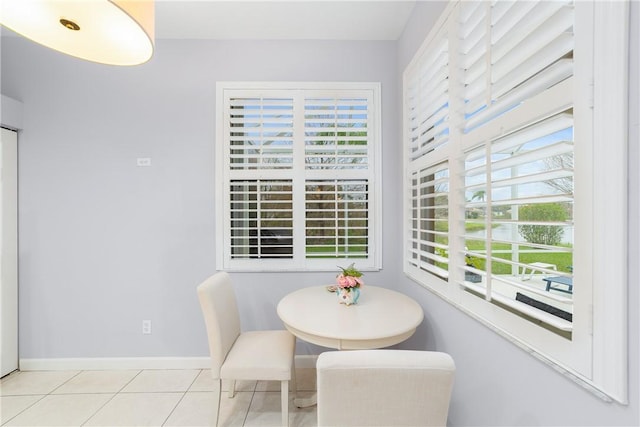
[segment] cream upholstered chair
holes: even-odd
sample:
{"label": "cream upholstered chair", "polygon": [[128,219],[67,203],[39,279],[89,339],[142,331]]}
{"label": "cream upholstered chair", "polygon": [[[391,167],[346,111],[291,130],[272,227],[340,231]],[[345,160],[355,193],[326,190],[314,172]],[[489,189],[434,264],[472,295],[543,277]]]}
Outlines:
{"label": "cream upholstered chair", "polygon": [[318,425],[323,427],[334,426],[446,426],[455,370],[453,359],[448,354],[439,352],[399,350],[356,350],[354,351],[334,351],[322,353],[317,359],[317,403]]}
{"label": "cream upholstered chair", "polygon": [[241,332],[240,320],[235,295],[229,275],[225,272],[215,274],[198,286],[197,293],[205,320],[212,363],[211,372],[215,382],[214,421],[218,424],[222,380],[230,380],[229,397],[234,397],[236,380],[273,380],[281,382],[282,424],[288,427],[288,399],[289,381],[293,380],[295,393],[295,380],[293,366],[295,347],[295,337],[286,330],[277,330]]}

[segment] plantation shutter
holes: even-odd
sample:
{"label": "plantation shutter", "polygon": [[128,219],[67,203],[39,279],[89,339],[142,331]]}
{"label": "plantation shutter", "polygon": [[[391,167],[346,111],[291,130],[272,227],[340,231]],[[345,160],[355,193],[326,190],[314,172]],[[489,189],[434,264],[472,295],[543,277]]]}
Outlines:
{"label": "plantation shutter", "polygon": [[224,91],[223,154],[222,162],[224,186],[223,226],[226,232],[221,250],[225,255],[223,261],[228,268],[257,269],[294,269],[315,268],[336,270],[336,259],[356,261],[360,269],[375,268],[380,264],[375,233],[379,230],[378,181],[375,177],[376,152],[379,138],[379,118],[376,85],[361,84],[362,88],[320,89],[316,87],[288,89],[229,89]]}
{"label": "plantation shutter", "polygon": [[405,91],[408,113],[409,141],[409,158],[413,161],[418,160],[432,151],[442,147],[449,141],[449,87],[448,83],[449,69],[449,56],[447,39],[442,38],[429,50],[413,75],[409,84]]}
{"label": "plantation shutter", "polygon": [[449,248],[448,239],[448,211],[449,171],[446,162],[434,166],[411,172],[410,189],[412,196],[412,201],[410,221],[411,225],[409,233],[409,264],[420,270],[434,274],[444,279],[448,279],[448,269],[449,261],[448,254]]}
{"label": "plantation shutter", "polygon": [[293,254],[293,243],[292,239],[293,231],[292,186],[291,181],[283,180],[231,180],[230,188],[231,207],[230,211],[231,219],[231,250],[232,258],[291,258]]}
{"label": "plantation shutter", "polygon": [[306,257],[311,258],[366,258],[369,246],[368,225],[368,212],[369,186],[366,180],[308,180],[306,184],[305,208],[306,216]]}
{"label": "plantation shutter", "polygon": [[[305,222],[306,238],[305,253],[307,258],[366,258],[369,251],[370,238],[369,233],[370,164],[371,160],[369,137],[372,115],[371,98],[340,93],[332,97],[307,96],[304,103],[305,155]],[[338,172],[344,179],[334,179]]]}
{"label": "plantation shutter", "polygon": [[[602,397],[627,402],[626,337],[627,233],[626,121],[628,90],[629,8],[626,2],[522,1],[450,1],[403,74],[404,209],[403,240],[403,270],[408,277],[553,367]],[[439,79],[439,64],[448,63],[445,82]],[[434,60],[443,49],[447,51],[442,63]],[[434,92],[445,96],[441,102]]]}
{"label": "plantation shutter", "polygon": [[[405,211],[406,250],[405,269],[411,276],[440,288],[444,281],[458,284],[472,294],[551,326],[561,334],[571,331],[572,298],[573,262],[573,117],[572,96],[574,11],[572,1],[546,2],[467,1],[457,3],[452,16],[427,42],[404,75],[406,188],[408,200]],[[548,290],[539,286],[543,277],[560,277]],[[522,301],[536,297],[551,308],[533,307]],[[442,282],[433,282],[429,276],[440,278]],[[508,114],[516,119],[503,119]],[[456,252],[451,254],[452,241]]]}
{"label": "plantation shutter", "polygon": [[228,191],[230,204],[229,246],[231,259],[274,258],[293,258],[293,189],[294,105],[294,97],[271,93],[258,96],[246,93],[228,98],[228,145],[229,173]]}
{"label": "plantation shutter", "polygon": [[[463,266],[464,286],[482,297],[541,321],[560,331],[571,331],[572,298],[573,188],[573,118],[571,82],[573,71],[573,8],[571,2],[462,2],[459,36],[464,39],[460,47],[464,86],[464,134],[462,142],[464,150],[465,214],[467,229],[474,229],[474,223],[483,226],[483,231],[464,234],[464,257],[468,262]],[[533,276],[561,278],[545,288],[534,286],[530,280]],[[502,115],[519,109],[517,125],[500,120]],[[531,298],[546,305],[533,307],[525,302]]]}
{"label": "plantation shutter", "polygon": [[406,257],[408,266],[413,275],[421,276],[425,274],[434,275],[445,280],[449,279],[449,239],[448,234],[449,212],[449,167],[446,159],[449,153],[448,146],[450,139],[450,84],[449,42],[444,30],[432,40],[424,51],[413,72],[406,76],[405,92],[405,124],[407,131],[407,174],[409,198],[408,215],[405,220],[407,231]]}
{"label": "plantation shutter", "polygon": [[498,117],[505,112],[517,107],[524,101],[553,86],[572,75],[573,65],[573,7],[571,1],[513,2],[502,1],[494,3],[478,1],[461,3],[460,37],[463,41],[460,51],[464,76],[465,128],[467,132]]}
{"label": "plantation shutter", "polygon": [[234,97],[229,100],[229,111],[230,141],[229,152],[230,166],[232,170],[249,169],[276,170],[283,169],[291,169],[293,164],[293,98],[257,97],[246,97]]}
{"label": "plantation shutter", "polygon": [[368,98],[333,96],[335,97],[306,97],[304,105],[305,155],[305,169],[310,170],[330,170],[341,169],[353,171],[362,170],[367,171],[369,164],[369,136],[368,131],[371,112]]}

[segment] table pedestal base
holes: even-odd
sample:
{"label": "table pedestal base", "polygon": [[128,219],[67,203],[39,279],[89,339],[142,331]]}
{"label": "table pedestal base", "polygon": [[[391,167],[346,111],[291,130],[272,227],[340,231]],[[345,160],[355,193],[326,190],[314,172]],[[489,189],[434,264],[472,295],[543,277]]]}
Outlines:
{"label": "table pedestal base", "polygon": [[295,406],[299,408],[305,408],[309,407],[314,406],[317,404],[317,395],[315,392],[312,396],[305,398],[295,398],[294,401]]}

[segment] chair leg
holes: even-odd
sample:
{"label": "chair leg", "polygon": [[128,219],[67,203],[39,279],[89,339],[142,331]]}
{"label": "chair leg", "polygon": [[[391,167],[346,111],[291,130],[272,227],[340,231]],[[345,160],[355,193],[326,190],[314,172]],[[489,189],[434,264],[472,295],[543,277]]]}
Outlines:
{"label": "chair leg", "polygon": [[282,424],[284,427],[288,427],[289,422],[288,411],[288,399],[289,381],[285,380],[281,382],[281,402],[282,420]]}
{"label": "chair leg", "polygon": [[214,382],[214,391],[213,389],[214,394],[213,415],[213,420],[214,426],[218,426],[219,420],[220,405],[221,401],[221,396],[222,380],[217,378]]}
{"label": "chair leg", "polygon": [[234,380],[230,380],[229,383],[228,397],[231,398],[233,398],[235,394],[235,389],[236,381]]}
{"label": "chair leg", "polygon": [[291,380],[289,384],[289,391],[293,391],[293,399],[297,398],[297,380],[296,376],[295,365],[291,367]]}

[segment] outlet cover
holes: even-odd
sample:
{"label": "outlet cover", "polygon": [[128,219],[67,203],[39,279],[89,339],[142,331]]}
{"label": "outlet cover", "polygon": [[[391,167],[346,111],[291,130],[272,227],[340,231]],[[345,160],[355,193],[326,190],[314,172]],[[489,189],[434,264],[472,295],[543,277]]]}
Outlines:
{"label": "outlet cover", "polygon": [[151,321],[149,320],[143,320],[142,325],[142,333],[145,334],[151,334]]}

